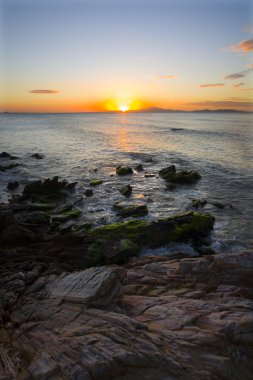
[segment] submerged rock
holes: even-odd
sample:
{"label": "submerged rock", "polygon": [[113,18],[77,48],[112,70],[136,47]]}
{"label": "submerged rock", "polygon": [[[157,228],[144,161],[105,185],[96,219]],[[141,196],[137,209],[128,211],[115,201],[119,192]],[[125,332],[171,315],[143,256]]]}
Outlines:
{"label": "submerged rock", "polygon": [[122,195],[126,196],[130,196],[132,192],[132,186],[128,184],[128,185],[123,186],[120,190],[119,190]]}
{"label": "submerged rock", "polygon": [[203,199],[192,199],[192,206],[196,208],[203,207],[207,204],[207,200]]}
{"label": "submerged rock", "polygon": [[169,182],[177,184],[192,184],[199,180],[202,176],[196,171],[181,171],[177,172],[176,169],[175,165],[172,165],[168,167],[160,170],[159,173],[160,177]]}
{"label": "submerged rock", "polygon": [[88,197],[92,196],[94,192],[93,191],[92,189],[86,189],[84,193],[85,196]]}
{"label": "submerged rock", "polygon": [[0,165],[0,172],[5,172],[6,170],[10,170],[19,166],[21,164],[15,163],[11,163],[13,164],[10,164],[6,166],[4,166]]}
{"label": "submerged rock", "polygon": [[35,153],[30,156],[36,159],[44,159],[44,156],[38,153]]}
{"label": "submerged rock", "polygon": [[133,174],[133,171],[131,167],[127,166],[117,166],[116,169],[116,174],[120,176],[124,176],[126,175]]}

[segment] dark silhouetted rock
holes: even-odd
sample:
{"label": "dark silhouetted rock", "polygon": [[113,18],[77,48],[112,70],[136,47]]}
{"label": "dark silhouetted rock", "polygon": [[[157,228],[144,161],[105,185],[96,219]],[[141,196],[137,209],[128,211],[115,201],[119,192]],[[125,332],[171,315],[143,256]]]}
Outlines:
{"label": "dark silhouetted rock", "polygon": [[93,191],[92,189],[86,189],[84,193],[85,196],[88,197],[92,196],[94,192]]}
{"label": "dark silhouetted rock", "polygon": [[7,186],[8,190],[14,190],[19,187],[19,183],[16,181],[12,182],[9,182]]}
{"label": "dark silhouetted rock", "polygon": [[122,176],[126,175],[133,174],[133,171],[131,167],[127,166],[117,166],[116,169],[116,174],[120,176]]}
{"label": "dark silhouetted rock", "polygon": [[68,190],[72,190],[75,186],[76,182],[70,184],[65,181],[66,180],[60,181],[59,181],[57,176],[52,179],[49,178],[43,181],[41,180],[33,181],[25,186],[24,191],[23,189],[23,194],[28,196],[31,195],[42,195],[49,196],[54,194],[58,194],[65,190],[70,191]]}
{"label": "dark silhouetted rock", "polygon": [[139,172],[143,171],[143,167],[142,164],[138,164],[135,168],[135,170]]}
{"label": "dark silhouetted rock", "polygon": [[128,185],[123,186],[120,190],[119,190],[122,195],[126,196],[130,196],[132,192],[132,186],[128,184]]}
{"label": "dark silhouetted rock", "polygon": [[30,156],[36,159],[44,159],[44,156],[38,153],[34,153],[36,154],[33,154]]}
{"label": "dark silhouetted rock", "polygon": [[11,160],[18,159],[18,157],[10,155],[10,154],[6,152],[2,152],[0,155],[0,158],[6,158]]}
{"label": "dark silhouetted rock", "polygon": [[203,207],[207,204],[207,200],[201,199],[193,199],[192,202],[192,206],[196,208]]}

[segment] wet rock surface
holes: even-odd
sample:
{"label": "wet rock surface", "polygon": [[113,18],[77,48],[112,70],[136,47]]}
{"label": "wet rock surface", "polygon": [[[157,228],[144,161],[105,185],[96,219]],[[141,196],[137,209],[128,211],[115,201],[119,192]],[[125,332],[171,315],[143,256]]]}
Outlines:
{"label": "wet rock surface", "polygon": [[112,265],[75,272],[50,273],[45,267],[34,268],[32,272],[25,270],[1,278],[1,294],[5,304],[5,313],[1,327],[0,342],[0,375],[2,379],[90,379],[94,380],[107,379],[121,380],[132,379],[200,380],[227,379],[252,379],[253,360],[253,294],[252,290],[253,266],[253,258],[250,252],[212,255],[196,258],[185,258],[178,256],[148,257],[140,259],[132,259],[128,264],[121,266]]}

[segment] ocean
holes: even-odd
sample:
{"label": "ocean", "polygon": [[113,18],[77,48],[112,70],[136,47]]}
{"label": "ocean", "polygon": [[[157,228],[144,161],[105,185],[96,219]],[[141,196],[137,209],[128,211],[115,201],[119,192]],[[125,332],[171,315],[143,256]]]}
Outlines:
{"label": "ocean", "polygon": [[[76,205],[83,210],[83,219],[97,225],[110,223],[119,220],[112,208],[113,203],[125,199],[117,190],[125,184],[132,184],[133,192],[129,202],[147,203],[149,214],[143,219],[156,219],[183,211],[192,209],[192,199],[207,199],[207,204],[199,210],[213,214],[216,219],[214,230],[211,236],[211,245],[216,252],[239,251],[252,248],[253,244],[252,224],[253,218],[253,131],[252,114],[234,113],[187,113],[173,112],[171,113],[120,113],[66,114],[0,114],[0,152],[5,151],[18,157],[19,167],[0,173],[0,192],[1,202],[6,202],[13,194],[21,192],[24,185],[31,180],[57,176],[72,181],[77,181],[75,197]],[[194,185],[182,185],[171,191],[166,190],[165,181],[158,176],[158,170],[172,164],[178,169],[197,170],[203,178]],[[142,163],[144,170],[125,177],[120,177],[115,174],[115,166],[120,165],[128,165],[134,168],[138,163]],[[179,250],[194,251],[190,245],[172,245],[152,252],[161,254]],[[102,179],[104,183],[94,189],[94,195],[88,198],[84,196],[85,189],[89,188],[89,180],[97,178]],[[19,188],[12,193],[7,190],[7,182],[15,180],[20,183]],[[35,153],[41,153],[45,159],[38,160],[30,156]],[[0,159],[0,165],[6,165],[7,159]],[[145,177],[144,173],[153,174],[153,177]],[[217,207],[217,202],[221,203],[224,207]]]}

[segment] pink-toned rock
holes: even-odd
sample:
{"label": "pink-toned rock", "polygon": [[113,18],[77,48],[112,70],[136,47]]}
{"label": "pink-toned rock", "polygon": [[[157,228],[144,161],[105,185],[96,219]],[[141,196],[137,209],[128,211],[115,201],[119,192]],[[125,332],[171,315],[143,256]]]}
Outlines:
{"label": "pink-toned rock", "polygon": [[[252,295],[253,255],[249,252],[243,253],[191,258],[149,257],[133,260],[124,266],[105,266],[68,274],[41,276],[31,285],[27,281],[27,288],[20,293],[19,302],[11,313],[9,322],[4,325],[4,334],[0,334],[0,343],[8,354],[9,369],[20,379],[39,379],[126,380],[221,380],[241,379],[251,380],[253,371],[253,299]],[[18,273],[13,277],[14,281],[21,281],[26,278],[26,274]]]}

